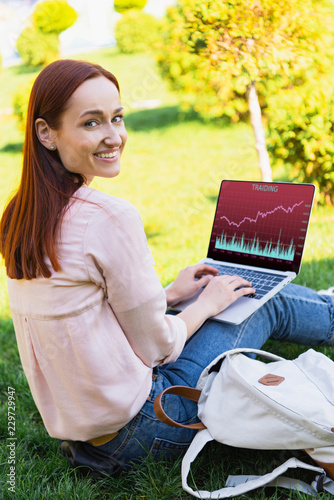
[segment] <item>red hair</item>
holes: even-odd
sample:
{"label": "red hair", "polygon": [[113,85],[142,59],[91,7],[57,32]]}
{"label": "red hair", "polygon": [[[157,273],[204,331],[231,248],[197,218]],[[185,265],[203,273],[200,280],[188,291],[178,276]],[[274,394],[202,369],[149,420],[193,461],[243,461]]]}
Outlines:
{"label": "red hair", "polygon": [[50,151],[41,144],[36,134],[35,125],[36,118],[43,118],[53,130],[60,130],[62,115],[69,105],[69,100],[74,91],[86,80],[103,76],[110,80],[119,91],[119,83],[114,75],[98,65],[83,61],[67,60],[58,60],[43,69],[36,79],[31,92],[28,108],[23,158],[22,176],[18,190],[5,209],[0,222],[0,251],[4,259],[8,277],[15,279],[32,279],[39,276],[50,277],[51,271],[45,261],[45,257],[49,258],[52,267],[56,272],[61,268],[56,254],[55,241],[56,233],[71,197],[85,182],[84,176],[67,171],[61,161],[57,151]]}

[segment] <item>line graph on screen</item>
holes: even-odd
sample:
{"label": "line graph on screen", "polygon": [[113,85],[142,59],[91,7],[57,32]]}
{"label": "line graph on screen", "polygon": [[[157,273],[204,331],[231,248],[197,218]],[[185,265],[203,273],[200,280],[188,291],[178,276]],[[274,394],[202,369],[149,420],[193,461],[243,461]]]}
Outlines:
{"label": "line graph on screen", "polygon": [[293,261],[296,251],[296,245],[293,238],[282,237],[283,227],[279,228],[278,234],[274,237],[269,237],[269,227],[276,226],[279,219],[286,226],[286,218],[305,203],[303,200],[286,207],[281,204],[269,210],[259,210],[254,217],[246,216],[237,221],[224,215],[220,217],[221,230],[219,235],[216,236],[215,249],[249,254],[283,260]]}
{"label": "line graph on screen", "polygon": [[295,208],[298,207],[304,203],[302,200],[301,202],[297,203],[296,203],[291,207],[285,208],[281,205],[277,206],[273,210],[265,212],[258,211],[256,216],[255,218],[245,217],[238,223],[233,221],[230,221],[225,215],[220,218],[221,220],[225,219],[227,223],[231,226],[235,226],[239,228],[243,223],[247,221],[252,223],[256,223],[261,216],[262,220],[268,216],[273,214],[279,210],[281,210],[287,213],[292,213]]}

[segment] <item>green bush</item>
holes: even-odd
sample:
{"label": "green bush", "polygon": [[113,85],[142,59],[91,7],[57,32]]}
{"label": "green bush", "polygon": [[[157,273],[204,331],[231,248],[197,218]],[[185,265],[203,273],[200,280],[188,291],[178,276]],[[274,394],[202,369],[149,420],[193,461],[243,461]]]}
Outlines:
{"label": "green bush", "polygon": [[46,34],[33,26],[24,29],[17,39],[16,48],[24,63],[30,66],[36,66],[48,64],[59,56],[59,44],[58,35],[52,33]]}
{"label": "green bush", "polygon": [[142,10],[145,6],[147,2],[147,0],[114,0],[114,7],[115,11],[122,14],[129,10],[133,9]]}
{"label": "green bush", "polygon": [[142,52],[152,48],[157,42],[159,38],[159,30],[160,24],[158,20],[153,16],[135,9],[132,9],[125,13],[117,23],[115,29],[115,38],[121,52],[126,53],[131,53]]}
{"label": "green bush", "polygon": [[48,0],[37,4],[32,17],[33,21],[33,25],[24,29],[18,38],[16,46],[17,50],[23,61],[30,66],[36,66],[48,64],[59,57],[59,34],[74,24],[77,18],[77,12],[64,0]]}
{"label": "green bush", "polygon": [[318,187],[320,196],[317,200],[331,205],[334,201],[334,171],[333,167],[334,157],[334,82],[323,79],[314,83],[280,93],[268,101],[269,106],[266,113],[268,119],[267,146],[273,164],[283,164],[288,167],[291,180],[309,183],[313,183]]}
{"label": "green bush", "polygon": [[13,96],[13,103],[14,113],[18,120],[19,124],[19,128],[23,131],[25,130],[26,119],[29,99],[30,94],[35,78],[29,81],[21,84]]}
{"label": "green bush", "polygon": [[77,19],[77,12],[70,6],[66,0],[48,0],[37,4],[33,14],[33,19],[34,25],[46,34],[54,34],[58,35],[73,25]]}

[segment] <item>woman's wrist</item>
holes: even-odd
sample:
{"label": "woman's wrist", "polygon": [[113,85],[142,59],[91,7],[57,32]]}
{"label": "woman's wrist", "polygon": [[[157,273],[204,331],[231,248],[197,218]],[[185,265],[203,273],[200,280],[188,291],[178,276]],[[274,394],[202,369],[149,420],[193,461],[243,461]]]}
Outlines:
{"label": "woman's wrist", "polygon": [[165,289],[167,304],[168,307],[171,307],[176,304],[180,301],[180,298],[174,292],[172,287]]}
{"label": "woman's wrist", "polygon": [[186,323],[187,329],[187,338],[190,338],[201,326],[204,322],[211,315],[206,311],[205,307],[200,307],[196,300],[195,302],[188,306],[181,312],[177,315]]}

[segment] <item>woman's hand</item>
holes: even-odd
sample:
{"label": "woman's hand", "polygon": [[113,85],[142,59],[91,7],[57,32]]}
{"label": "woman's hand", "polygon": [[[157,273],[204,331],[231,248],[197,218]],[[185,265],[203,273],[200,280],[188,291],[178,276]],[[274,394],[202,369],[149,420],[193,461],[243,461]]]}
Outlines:
{"label": "woman's hand", "polygon": [[218,276],[213,279],[203,291],[197,299],[196,303],[208,317],[214,316],[226,308],[240,297],[249,294],[255,293],[255,289],[252,288],[250,282],[238,276],[225,275],[221,276]]}
{"label": "woman's hand", "polygon": [[206,264],[196,264],[198,265],[190,266],[181,270],[177,277],[170,287],[166,291],[167,301],[167,305],[170,306],[174,305],[181,301],[189,298],[196,294],[201,288],[205,286],[211,281],[213,277],[218,275],[218,270],[215,268]]}
{"label": "woman's hand", "polygon": [[207,319],[219,313],[226,308],[241,296],[256,292],[248,281],[240,277],[227,275],[221,276],[215,276],[211,275],[211,280],[208,275],[206,278],[210,280],[206,287],[199,296],[195,302],[191,304],[177,315],[186,323],[187,329],[187,338],[190,338]]}

